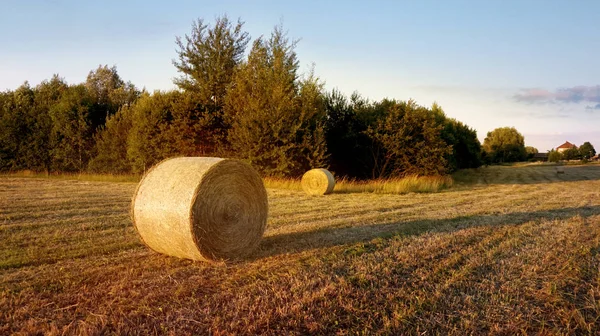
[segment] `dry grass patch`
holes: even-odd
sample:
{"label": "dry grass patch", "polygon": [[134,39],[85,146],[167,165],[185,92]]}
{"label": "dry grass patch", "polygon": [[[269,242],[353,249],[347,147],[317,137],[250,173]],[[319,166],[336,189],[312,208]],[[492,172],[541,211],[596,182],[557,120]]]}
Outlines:
{"label": "dry grass patch", "polygon": [[[368,180],[364,181],[348,179],[336,179],[333,193],[368,193],[391,194],[396,194],[438,192],[453,186],[453,179],[449,176],[409,176],[402,178],[382,179]],[[302,190],[301,181],[298,179],[270,178],[264,178],[266,188],[290,190]]]}
{"label": "dry grass patch", "polygon": [[512,166],[491,166],[474,169],[461,170],[453,175],[455,181],[459,183],[476,184],[527,184],[550,183],[576,181],[596,180],[600,179],[600,164],[591,164],[579,165],[573,164],[562,166],[564,173],[558,175],[556,169],[558,165],[552,164],[534,164],[523,164]]}
{"label": "dry grass patch", "polygon": [[137,174],[104,174],[82,173],[66,173],[62,172],[51,173],[35,172],[27,170],[8,173],[0,173],[0,177],[9,177],[18,178],[20,177],[33,178],[52,179],[65,180],[94,181],[103,182],[139,182],[141,175]]}

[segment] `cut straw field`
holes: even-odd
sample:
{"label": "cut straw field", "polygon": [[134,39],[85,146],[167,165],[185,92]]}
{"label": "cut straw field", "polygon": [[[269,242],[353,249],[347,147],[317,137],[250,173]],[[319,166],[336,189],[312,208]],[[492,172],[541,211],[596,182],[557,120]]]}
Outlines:
{"label": "cut straw field", "polygon": [[266,234],[256,253],[246,259],[224,264],[195,262],[157,254],[143,246],[130,221],[129,208],[136,183],[14,177],[0,177],[0,334],[174,334],[457,334],[599,334],[600,328],[600,166],[565,166],[565,174],[557,175],[552,166],[490,167],[458,174],[454,185],[437,193],[392,194],[344,191],[325,196],[308,196],[297,190],[268,188],[269,214]]}

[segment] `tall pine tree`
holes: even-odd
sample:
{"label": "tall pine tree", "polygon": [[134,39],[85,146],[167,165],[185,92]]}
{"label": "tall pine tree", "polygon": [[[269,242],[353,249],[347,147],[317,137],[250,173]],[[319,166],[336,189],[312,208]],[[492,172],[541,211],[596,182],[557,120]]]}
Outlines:
{"label": "tall pine tree", "polygon": [[301,81],[298,76],[298,60],[294,50],[296,42],[290,42],[280,27],[276,27],[269,40],[259,38],[254,43],[248,59],[235,74],[233,82],[227,96],[226,115],[231,127],[228,138],[236,155],[248,160],[264,174],[280,176],[298,176],[311,167],[324,167],[326,156],[326,146],[323,128],[324,124],[324,110],[320,82],[311,74]]}
{"label": "tall pine tree", "polygon": [[188,127],[186,131],[193,129],[197,131],[195,142],[202,143],[203,155],[224,154],[227,146],[226,137],[228,126],[224,121],[223,112],[227,90],[230,85],[234,72],[242,61],[249,39],[248,33],[243,30],[243,23],[240,19],[235,23],[231,22],[227,16],[223,16],[216,19],[215,25],[209,26],[202,18],[192,23],[192,33],[176,39],[177,46],[178,60],[173,60],[173,64],[181,74],[173,82],[191,96],[195,106],[190,110]]}

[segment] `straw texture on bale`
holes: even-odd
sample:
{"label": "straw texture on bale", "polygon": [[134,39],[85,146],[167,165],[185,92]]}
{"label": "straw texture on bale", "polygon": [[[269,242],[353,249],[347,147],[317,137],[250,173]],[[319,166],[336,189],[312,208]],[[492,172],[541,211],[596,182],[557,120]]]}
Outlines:
{"label": "straw texture on bale", "polygon": [[234,259],[247,255],[257,246],[265,231],[268,211],[267,195],[261,178],[252,167],[245,163],[236,160],[206,157],[180,157],[163,161],[149,170],[139,183],[132,202],[132,217],[135,228],[146,245],[155,251],[177,257],[203,261]]}
{"label": "straw texture on bale", "polygon": [[307,194],[312,195],[325,195],[330,193],[333,191],[335,184],[335,180],[332,174],[326,169],[319,168],[310,170],[303,175],[301,182],[302,188]]}

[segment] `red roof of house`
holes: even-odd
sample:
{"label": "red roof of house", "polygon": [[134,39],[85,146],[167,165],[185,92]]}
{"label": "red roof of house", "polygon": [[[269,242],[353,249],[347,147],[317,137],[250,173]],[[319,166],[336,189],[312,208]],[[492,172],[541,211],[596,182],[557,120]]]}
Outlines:
{"label": "red roof of house", "polygon": [[576,147],[575,145],[567,141],[566,142],[558,147],[556,148],[559,149],[563,148],[567,149]]}

